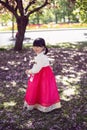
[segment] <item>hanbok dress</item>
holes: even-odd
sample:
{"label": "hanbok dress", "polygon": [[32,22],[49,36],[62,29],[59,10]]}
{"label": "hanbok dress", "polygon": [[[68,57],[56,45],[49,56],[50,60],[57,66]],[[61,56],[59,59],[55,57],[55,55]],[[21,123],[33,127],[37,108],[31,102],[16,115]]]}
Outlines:
{"label": "hanbok dress", "polygon": [[56,82],[54,74],[50,65],[49,62],[47,55],[46,55],[42,52],[36,56],[35,59],[35,63],[31,69],[32,74],[30,76],[28,80],[28,84],[25,95],[24,100],[24,107],[27,107],[28,110],[37,109],[43,112],[49,112],[53,110],[61,107],[60,98],[57,85]]}

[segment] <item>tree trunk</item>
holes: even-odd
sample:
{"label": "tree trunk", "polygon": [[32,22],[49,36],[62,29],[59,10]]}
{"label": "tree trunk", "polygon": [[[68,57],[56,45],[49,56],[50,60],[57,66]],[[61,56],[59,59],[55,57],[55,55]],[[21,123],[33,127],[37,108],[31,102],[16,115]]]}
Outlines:
{"label": "tree trunk", "polygon": [[21,16],[17,18],[17,27],[18,31],[16,35],[16,38],[14,50],[18,51],[22,50],[24,37],[26,29],[28,22],[28,17],[24,16]]}
{"label": "tree trunk", "polygon": [[58,21],[58,17],[56,12],[55,14],[55,22],[57,25]]}

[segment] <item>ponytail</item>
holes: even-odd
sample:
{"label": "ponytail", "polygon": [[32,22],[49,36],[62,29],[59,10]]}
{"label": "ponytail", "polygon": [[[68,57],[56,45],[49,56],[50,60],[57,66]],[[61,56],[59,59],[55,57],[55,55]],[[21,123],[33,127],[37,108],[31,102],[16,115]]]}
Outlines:
{"label": "ponytail", "polygon": [[48,49],[45,45],[45,50],[44,54],[47,54],[48,53]]}

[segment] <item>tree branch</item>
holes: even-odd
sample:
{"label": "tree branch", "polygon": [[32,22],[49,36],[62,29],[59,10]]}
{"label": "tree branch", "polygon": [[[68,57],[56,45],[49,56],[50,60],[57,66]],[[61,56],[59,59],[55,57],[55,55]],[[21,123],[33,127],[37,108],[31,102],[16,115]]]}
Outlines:
{"label": "tree branch", "polygon": [[26,13],[28,9],[31,5],[35,4],[36,0],[31,0],[33,1],[30,1],[25,9],[25,13]]}
{"label": "tree branch", "polygon": [[35,12],[40,10],[40,9],[44,7],[48,4],[50,3],[48,1],[50,0],[45,0],[45,2],[40,6],[33,9],[32,11],[28,12],[27,16],[30,17],[28,16]]}
{"label": "tree branch", "polygon": [[21,16],[24,16],[24,11],[23,4],[22,0],[16,0],[17,4],[16,10],[18,8]]}
{"label": "tree branch", "polygon": [[4,7],[6,8],[12,13],[16,16],[18,16],[15,10],[14,11],[14,7],[9,5],[9,4],[8,0],[6,0],[6,2],[0,0],[0,4]]}

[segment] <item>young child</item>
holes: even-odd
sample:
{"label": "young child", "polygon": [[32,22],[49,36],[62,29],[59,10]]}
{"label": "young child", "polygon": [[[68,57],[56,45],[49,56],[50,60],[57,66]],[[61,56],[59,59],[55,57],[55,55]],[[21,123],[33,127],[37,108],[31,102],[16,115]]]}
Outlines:
{"label": "young child", "polygon": [[49,61],[47,55],[46,55],[48,51],[48,48],[46,47],[45,40],[42,38],[37,38],[33,43],[33,48],[34,52],[38,55],[35,58],[35,63],[31,69],[30,70],[26,70],[26,74],[29,75],[30,75],[28,82],[28,85],[25,96],[24,107],[27,107],[28,110],[31,110],[35,108],[43,112],[49,112],[53,110],[61,107],[59,94],[57,88],[58,90],[56,83],[54,75],[49,63]]}

